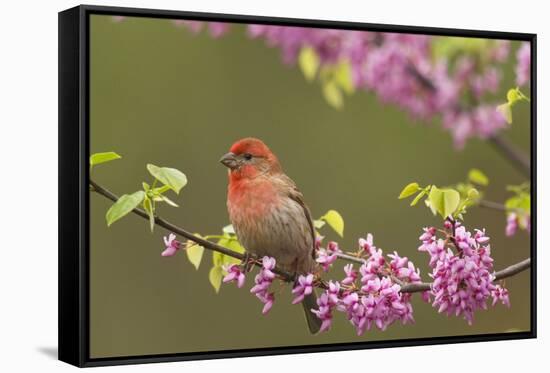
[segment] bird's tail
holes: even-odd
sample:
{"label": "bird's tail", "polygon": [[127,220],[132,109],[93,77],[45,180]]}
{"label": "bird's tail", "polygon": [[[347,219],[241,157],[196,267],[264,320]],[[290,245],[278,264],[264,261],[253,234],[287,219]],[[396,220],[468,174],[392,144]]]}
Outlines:
{"label": "bird's tail", "polygon": [[317,334],[320,329],[322,321],[310,310],[318,308],[317,302],[317,298],[314,290],[311,294],[307,295],[301,303],[302,303],[303,308],[308,327],[311,334]]}

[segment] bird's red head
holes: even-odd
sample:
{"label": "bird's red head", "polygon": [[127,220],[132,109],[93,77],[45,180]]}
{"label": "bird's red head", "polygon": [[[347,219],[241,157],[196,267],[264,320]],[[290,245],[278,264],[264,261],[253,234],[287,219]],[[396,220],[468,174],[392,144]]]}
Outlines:
{"label": "bird's red head", "polygon": [[220,162],[229,168],[231,177],[235,179],[254,178],[262,174],[271,174],[281,172],[281,168],[277,158],[265,144],[261,140],[254,138],[244,138],[236,142],[231,146],[230,151],[221,158]]}

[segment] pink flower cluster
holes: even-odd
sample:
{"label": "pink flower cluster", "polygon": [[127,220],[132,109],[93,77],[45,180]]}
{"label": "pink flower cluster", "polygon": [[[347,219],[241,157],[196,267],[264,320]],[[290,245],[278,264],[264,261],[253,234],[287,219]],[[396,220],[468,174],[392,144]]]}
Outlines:
{"label": "pink flower cluster", "polygon": [[255,278],[255,286],[249,291],[257,296],[264,305],[262,312],[263,314],[267,314],[273,306],[274,300],[274,292],[269,292],[269,288],[273,281],[275,277],[275,273],[271,271],[275,268],[276,263],[275,259],[270,257],[264,256],[262,260],[262,266],[259,272]]}
{"label": "pink flower cluster", "polygon": [[485,231],[477,230],[475,235],[468,231],[456,221],[444,238],[438,238],[436,227],[424,228],[424,232],[419,238],[422,243],[418,250],[430,254],[430,266],[432,270],[433,285],[431,290],[434,300],[432,304],[440,313],[444,312],[448,315],[463,316],[471,325],[474,318],[474,312],[478,309],[487,309],[486,301],[489,297],[493,297],[493,305],[498,301],[509,306],[509,300],[507,290],[498,285],[493,284],[494,277],[493,272],[493,260],[490,255],[489,237],[485,235]]}
{"label": "pink flower cluster", "polygon": [[343,297],[342,302],[339,306],[339,310],[344,311],[347,315],[348,319],[356,329],[357,335],[362,335],[365,330],[370,330],[373,325],[376,325],[380,330],[384,330],[395,321],[400,320],[404,324],[414,321],[412,314],[413,311],[412,306],[400,291],[401,286],[393,282],[389,277],[383,277],[382,279],[378,278],[366,281],[362,287],[361,292],[350,292]]}
{"label": "pink flower cluster", "polygon": [[328,285],[328,289],[320,295],[317,300],[318,309],[313,309],[311,310],[322,322],[320,329],[320,333],[329,330],[332,324],[333,313],[333,309],[341,302],[340,297],[340,285],[338,282],[334,282],[330,281]]}
{"label": "pink flower cluster", "polygon": [[510,237],[516,234],[519,227],[521,227],[530,233],[531,229],[531,221],[530,214],[519,214],[515,212],[511,212],[507,214],[507,222],[506,226],[505,231],[506,236]]}
{"label": "pink flower cluster", "polygon": [[[312,47],[319,57],[321,66],[329,66],[346,60],[351,68],[352,83],[355,88],[374,92],[382,102],[394,104],[402,108],[415,119],[425,121],[441,120],[443,127],[451,133],[456,147],[461,148],[470,137],[486,139],[505,127],[506,123],[504,116],[496,110],[497,103],[483,103],[484,96],[498,91],[501,79],[501,67],[509,56],[510,42],[505,40],[494,40],[474,53],[466,47],[456,53],[434,58],[434,44],[442,39],[433,36],[408,34],[265,25],[248,25],[247,33],[253,38],[263,38],[268,46],[280,48],[284,64],[295,64],[303,47]],[[221,37],[229,31],[231,23],[173,20],[174,25],[185,27],[194,33],[198,33],[206,27],[213,38]],[[517,85],[523,85],[528,82],[531,62],[529,43],[523,43],[517,54]]]}
{"label": "pink flower cluster", "polygon": [[[467,139],[474,136],[485,138],[493,134],[505,126],[505,119],[496,109],[496,104],[484,104],[478,103],[486,93],[494,93],[498,90],[501,78],[500,66],[509,56],[509,41],[497,40],[483,51],[484,57],[480,59],[469,53],[459,54],[452,66],[446,58],[433,59],[432,47],[434,40],[433,36],[403,34],[260,25],[249,25],[249,35],[255,38],[264,38],[268,46],[280,48],[283,60],[287,64],[295,63],[302,47],[308,46],[314,49],[319,57],[321,65],[330,65],[340,61],[348,61],[351,67],[352,81],[355,88],[375,92],[383,102],[395,104],[404,109],[416,119],[428,121],[441,117],[445,128],[452,133],[456,146],[461,147]],[[464,104],[473,97],[476,103]],[[523,57],[521,66],[529,65]]]}
{"label": "pink flower cluster", "polygon": [[[318,299],[318,309],[311,310],[322,320],[322,331],[329,330],[332,320],[332,314],[334,310],[346,313],[348,319],[356,329],[358,336],[375,325],[380,329],[384,330],[395,321],[399,320],[404,324],[414,321],[412,314],[413,310],[410,302],[411,294],[404,294],[400,292],[401,287],[396,281],[400,283],[421,283],[419,272],[407,258],[401,257],[396,253],[388,255],[389,261],[385,258],[381,249],[377,249],[373,243],[373,237],[369,234],[366,239],[359,239],[359,245],[363,252],[364,263],[360,266],[359,271],[353,269],[353,264],[349,264],[344,267],[346,277],[340,282],[329,282],[328,287]],[[360,286],[356,283],[360,275]]]}
{"label": "pink flower cluster", "polygon": [[317,256],[316,260],[321,266],[325,272],[329,270],[332,265],[338,258],[337,254],[341,252],[337,243],[333,241],[331,241],[328,243],[326,248],[321,247],[321,243],[322,237],[317,242]]}

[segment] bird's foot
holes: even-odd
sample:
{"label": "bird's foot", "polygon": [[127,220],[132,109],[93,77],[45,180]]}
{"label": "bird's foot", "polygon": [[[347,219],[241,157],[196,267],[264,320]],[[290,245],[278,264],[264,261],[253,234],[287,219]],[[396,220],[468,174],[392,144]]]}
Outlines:
{"label": "bird's foot", "polygon": [[252,257],[250,253],[245,251],[244,254],[241,264],[243,268],[243,272],[246,273],[250,272],[255,262],[255,258]]}
{"label": "bird's foot", "polygon": [[293,272],[291,275],[291,279],[294,286],[296,286],[298,282],[298,278],[299,276],[298,272]]}

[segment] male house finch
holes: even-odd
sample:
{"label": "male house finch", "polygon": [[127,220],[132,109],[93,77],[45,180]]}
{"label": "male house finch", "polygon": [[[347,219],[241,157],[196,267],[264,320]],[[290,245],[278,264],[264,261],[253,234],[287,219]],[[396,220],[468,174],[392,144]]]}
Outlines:
{"label": "male house finch", "polygon": [[[247,251],[256,255],[274,257],[280,267],[291,273],[299,274],[312,273],[315,268],[315,233],[309,210],[303,200],[303,196],[294,183],[283,171],[278,159],[262,141],[254,138],[245,138],[234,143],[229,150],[219,161],[229,169],[229,178],[227,204],[230,219],[239,240]],[[319,331],[321,321],[310,311],[317,306],[315,293],[310,293],[302,302],[309,330],[314,334]]]}

